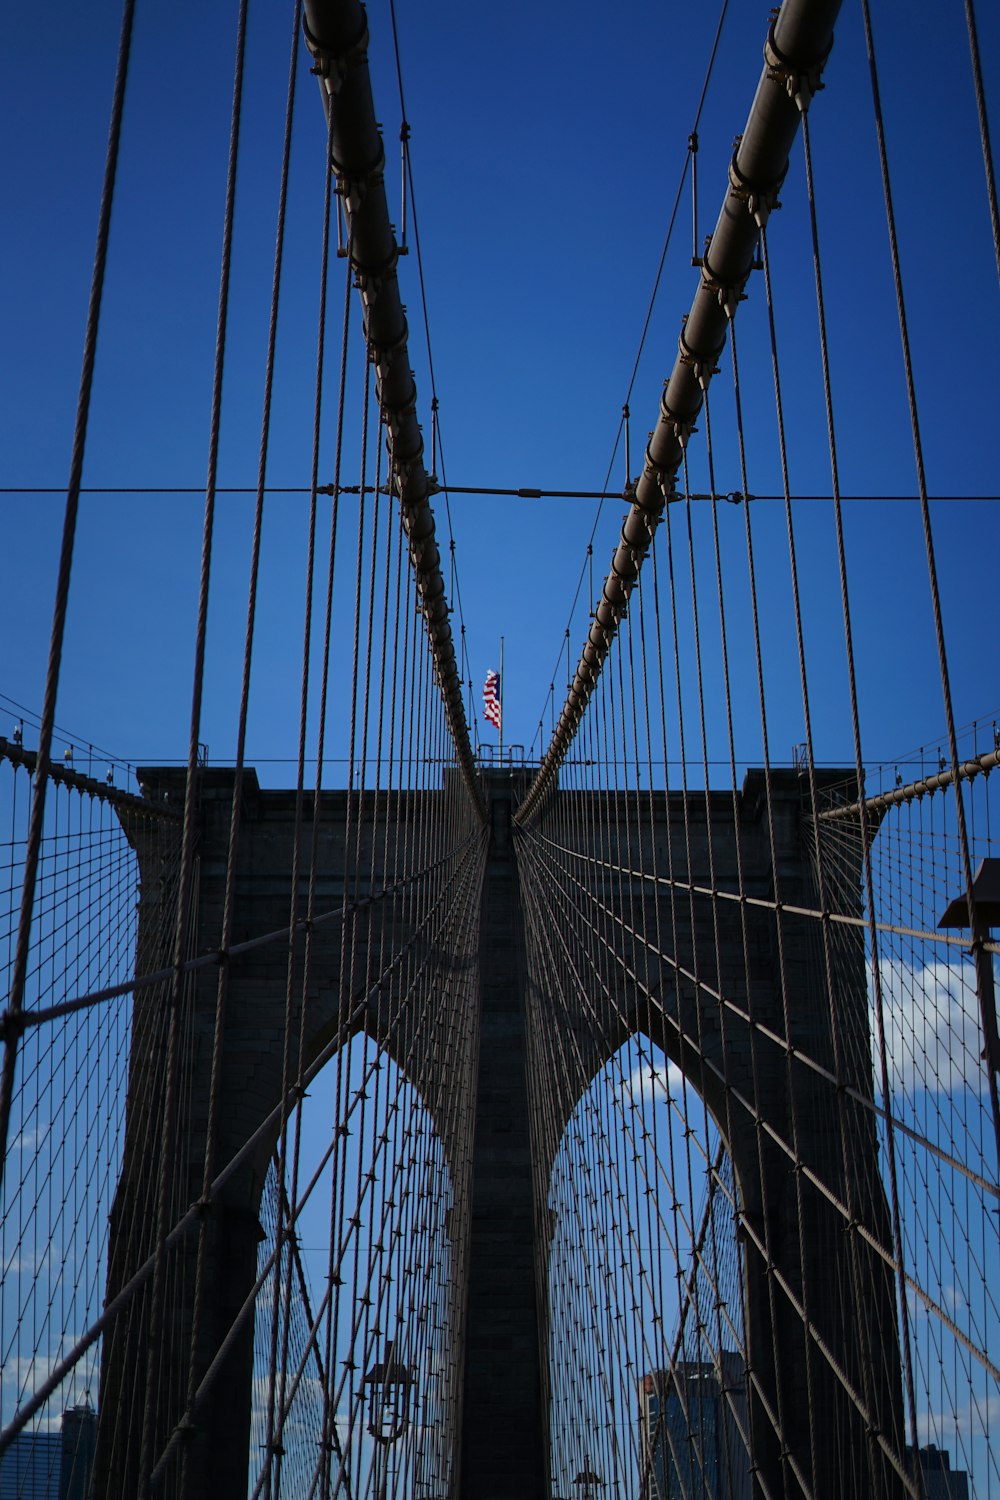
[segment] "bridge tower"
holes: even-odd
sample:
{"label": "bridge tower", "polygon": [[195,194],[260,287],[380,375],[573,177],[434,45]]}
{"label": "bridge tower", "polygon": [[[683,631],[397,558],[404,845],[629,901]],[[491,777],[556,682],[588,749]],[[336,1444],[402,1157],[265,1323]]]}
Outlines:
{"label": "bridge tower", "polygon": [[[563,1131],[595,1078],[630,1037],[642,1035],[663,1052],[703,1098],[732,1160],[737,1189],[746,1349],[745,1383],[755,1495],[814,1494],[828,1500],[847,1494],[903,1495],[896,1463],[904,1451],[902,1382],[893,1271],[881,1248],[892,1244],[889,1210],[880,1172],[874,1100],[867,958],[862,934],[860,851],[824,860],[828,897],[852,938],[835,947],[828,977],[816,922],[819,900],[813,835],[804,783],[797,771],[748,771],[740,792],[641,793],[581,792],[555,794],[536,827],[517,831],[519,870],[536,913],[538,888],[569,871],[583,883],[611,960],[600,980],[613,989],[567,1018],[565,993],[556,1001],[539,942],[529,940],[529,996],[540,1025],[573,1029],[572,1044],[561,1049],[571,1071],[557,1092]],[[852,772],[817,772],[817,787],[853,797]],[[536,1170],[547,1187],[553,1163],[536,1156]]]}
{"label": "bridge tower", "polygon": [[[855,1408],[841,1399],[842,1378],[866,1392],[890,1447],[903,1451],[896,1313],[891,1271],[870,1246],[892,1243],[877,1158],[864,949],[836,973],[834,1006],[809,922],[787,921],[783,959],[793,1009],[789,1050],[759,1047],[738,1013],[747,1003],[740,902],[732,901],[722,919],[719,973],[702,956],[699,986],[672,977],[693,972],[693,949],[714,921],[708,899],[696,903],[694,925],[677,929],[670,977],[637,948],[624,947],[620,993],[610,1021],[599,1030],[582,1014],[572,1022],[578,1071],[559,1082],[565,1126],[594,1078],[630,1035],[644,1033],[667,1053],[704,1097],[734,1159],[743,1250],[748,1400],[757,1494],[783,1495],[790,1469],[821,1476],[817,1500],[864,1492],[876,1433],[862,1430]],[[454,1265],[467,1268],[465,1283],[462,1441],[455,1500],[547,1500],[549,1491],[545,1363],[549,1224],[545,1209],[550,1162],[539,1152],[531,1121],[529,1013],[544,1014],[552,1002],[525,923],[525,895],[540,875],[531,855],[532,832],[516,829],[512,816],[518,789],[507,772],[486,776],[490,825],[482,894],[479,958],[480,1058],[467,1234],[458,1223]],[[681,794],[654,794],[660,861],[672,839],[675,877],[708,892],[710,836],[716,888],[736,892],[736,840],[742,852],[754,1028],[783,1035],[772,900],[775,886],[761,772],[750,772],[735,807],[730,793],[689,794],[687,822],[695,832],[689,869],[679,841]],[[221,1092],[219,1162],[231,1158],[280,1103],[287,953],[281,945],[245,955],[231,965]],[[155,1088],[139,1087],[157,1072],[163,1000],[136,998],[125,1160],[112,1217],[108,1298],[114,1296],[153,1249],[144,1193],[156,1171]],[[193,1368],[203,1375],[251,1291],[256,1275],[261,1191],[277,1132],[274,1128],[230,1179],[211,1213],[206,1298]],[[253,1319],[244,1319],[194,1429],[184,1434],[188,1483],[182,1500],[209,1500],[246,1493],[253,1373]],[[295,794],[263,790],[247,773],[237,883],[238,939],[287,924]],[[147,1354],[144,1303],[140,1298],[105,1340],[100,1407],[118,1418],[102,1424],[95,1474],[98,1500],[135,1494]],[[172,1196],[179,1209],[199,1198],[215,1004],[215,972],[209,968],[192,980],[192,1084]],[[202,773],[196,948],[210,948],[221,926],[232,772]],[[796,774],[772,773],[771,787],[783,903],[812,911],[817,897]],[[170,1377],[153,1396],[159,1452],[169,1437],[188,1372],[196,1236],[189,1236],[171,1261],[175,1312],[167,1330]],[[314,1059],[337,1032],[340,953],[334,924],[315,933],[307,1051]],[[323,793],[320,860],[325,908],[343,902],[347,792]],[[139,965],[154,966],[149,944],[166,897],[168,850],[161,839],[137,842],[142,886]],[[840,1084],[849,1096],[851,1150],[846,1164],[827,1085],[820,1089],[810,1068],[789,1066],[797,1048],[832,1073],[835,1021],[852,1071]],[[408,1077],[434,1119],[446,1121],[448,1062],[429,1049],[410,1059]],[[727,1133],[736,1094],[769,1102],[756,1130]],[[149,797],[182,799],[183,776],[172,770],[143,771]],[[784,1148],[794,1110],[801,1159],[797,1169]],[[847,1230],[830,1197],[852,1200],[858,1221]],[[859,1257],[869,1298],[861,1310],[854,1303]],[[663,893],[654,886],[642,893],[647,919]],[[377,1024],[363,1012],[350,1023],[354,1031]],[[558,819],[558,792],[540,826]],[[382,1042],[400,1061],[403,1049],[392,1036]],[[460,1150],[443,1125],[445,1155]],[[879,1495],[896,1495],[888,1469]],[[800,1190],[802,1174],[827,1192]],[[415,813],[403,800],[400,827]],[[724,1017],[718,995],[735,1002]]]}

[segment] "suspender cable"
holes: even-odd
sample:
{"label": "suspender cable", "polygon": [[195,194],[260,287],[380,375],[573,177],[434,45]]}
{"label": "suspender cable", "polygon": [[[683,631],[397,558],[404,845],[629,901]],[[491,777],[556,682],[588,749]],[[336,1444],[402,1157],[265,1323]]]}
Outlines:
{"label": "suspender cable", "polygon": [[18,1037],[16,1024],[23,1009],[47,787],[46,775],[53,734],[72,566],[103,291],[135,7],[134,0],[125,0],[120,36],[82,364],[47,669],[21,898],[14,964],[7,1017],[15,1023],[7,1028],[0,1074],[0,1181],[2,1185],[14,1084]]}
{"label": "suspender cable", "polygon": [[820,85],[820,76],[831,49],[840,0],[785,0],[764,43],[765,64],[745,130],[730,164],[728,188],[714,234],[707,244],[695,297],[680,332],[678,356],[660,403],[659,419],[647,446],[643,471],[635,483],[633,499],[567,698],[543,761],[516,817],[522,825],[537,811],[571,744],[617,630],[664,507],[674,497],[676,476],[718,358],[725,346],[728,322],[735,314],[754,261],[759,234],[777,200],[800,119]]}
{"label": "suspender cable", "polygon": [[305,0],[305,37],[316,64],[325,110],[332,113],[332,167],[349,228],[349,256],[364,307],[365,332],[376,374],[376,394],[391,440],[393,487],[398,495],[412,563],[433,652],[434,665],[459,765],[481,819],[486,820],[462,701],[461,686],[429,496],[432,486],[423,461],[423,441],[416,413],[416,386],[407,350],[407,322],[400,297],[396,269],[398,251],[383,184],[384,150],[376,119],[367,59],[368,29],[360,0]]}

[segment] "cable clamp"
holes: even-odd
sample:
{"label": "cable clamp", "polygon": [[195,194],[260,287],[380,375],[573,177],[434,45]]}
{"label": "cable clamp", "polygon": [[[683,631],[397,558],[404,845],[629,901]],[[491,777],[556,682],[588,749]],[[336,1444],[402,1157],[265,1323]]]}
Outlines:
{"label": "cable clamp", "polygon": [[[393,241],[393,247],[389,257],[380,265],[369,267],[362,267],[354,262],[354,285],[361,294],[364,306],[367,310],[374,304],[387,280],[395,275],[398,261],[398,247]],[[403,323],[404,330],[403,337],[405,341],[407,329],[405,317]]]}
{"label": "cable clamp", "polygon": [[665,470],[659,467],[651,457],[648,444],[645,451],[646,466],[645,475],[652,480],[662,497],[665,505],[676,502],[678,498],[676,491],[676,473]]}
{"label": "cable clamp", "polygon": [[310,31],[305,16],[303,16],[303,29],[306,45],[315,62],[311,71],[323,80],[328,94],[332,97],[338,93],[349,71],[353,68],[366,62],[369,44],[369,34],[366,15],[362,8],[362,22],[357,37],[342,53],[337,54],[323,47]]}
{"label": "cable clamp", "polygon": [[755,221],[759,229],[763,229],[771,212],[781,207],[779,196],[788,168],[787,161],[784,169],[776,180],[764,186],[759,186],[743,175],[738,168],[738,145],[730,161],[729,170],[729,179],[731,190],[734,196],[746,203],[749,212]]}
{"label": "cable clamp", "polygon": [[678,344],[681,363],[692,369],[696,380],[703,391],[707,391],[710,380],[714,375],[719,373],[717,361],[725,346],[725,338],[711,354],[701,355],[692,350],[685,340],[683,329],[688,321],[685,314],[681,332],[678,339]]}
{"label": "cable clamp", "polygon": [[415,386],[411,397],[404,403],[385,408],[384,422],[393,444],[393,469],[398,491],[402,498],[402,486],[408,478],[416,460],[422,457],[423,443],[421,438],[419,449],[408,457],[398,456],[397,447],[403,421],[416,407]]}
{"label": "cable clamp", "polygon": [[740,302],[746,299],[744,288],[749,277],[750,266],[737,283],[725,283],[712,271],[708,258],[708,246],[702,260],[701,274],[703,287],[715,296],[728,320],[732,319]]}
{"label": "cable clamp", "polygon": [[380,135],[377,155],[370,164],[361,170],[350,173],[332,155],[330,165],[336,179],[336,193],[342,200],[349,216],[354,214],[364,201],[371,187],[380,186],[384,180],[385,155],[383,143]]}
{"label": "cable clamp", "polygon": [[625,544],[625,549],[628,555],[629,564],[634,570],[630,573],[623,573],[617,565],[618,549],[612,554],[610,564],[610,571],[622,587],[624,598],[620,600],[610,600],[605,593],[605,599],[612,613],[615,628],[620,620],[627,615],[628,594],[635,581],[637,574],[637,568],[633,558],[633,549],[630,544]]}
{"label": "cable clamp", "polygon": [[832,37],[825,51],[819,59],[811,63],[796,65],[780,51],[775,40],[776,18],[771,21],[764,47],[764,55],[768,78],[782,86],[801,114],[806,114],[813,97],[824,87],[821,76],[832,47]]}
{"label": "cable clamp", "polygon": [[640,507],[640,512],[647,536],[647,540],[643,548],[643,558],[647,555],[661,518],[660,513],[654,513]]}
{"label": "cable clamp", "polygon": [[647,533],[649,530],[648,522],[651,511],[657,518],[662,507],[659,496],[653,497],[652,501],[640,499],[638,488],[642,476],[638,476],[635,480],[630,481],[623,491],[623,499],[632,507],[622,526],[636,511],[646,525]]}
{"label": "cable clamp", "polygon": [[625,535],[625,525],[623,524],[621,532],[621,544],[635,572],[631,577],[620,573],[615,566],[615,559],[617,552],[612,559],[612,569],[626,587],[630,589],[648,552],[648,534],[646,540],[640,544],[636,544],[628,540]]}
{"label": "cable clamp", "polygon": [[688,417],[683,417],[672,411],[666,399],[666,385],[660,401],[661,420],[670,427],[676,440],[682,449],[686,449],[690,437],[697,429],[694,424],[697,412]]}
{"label": "cable clamp", "polygon": [[371,358],[380,382],[386,379],[399,355],[406,350],[408,335],[408,329],[404,319],[403,330],[398,339],[391,343],[382,343],[372,346]]}

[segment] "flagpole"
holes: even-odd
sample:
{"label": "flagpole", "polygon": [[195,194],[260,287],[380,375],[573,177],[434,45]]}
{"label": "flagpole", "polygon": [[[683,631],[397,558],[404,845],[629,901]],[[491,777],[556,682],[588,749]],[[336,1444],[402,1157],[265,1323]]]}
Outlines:
{"label": "flagpole", "polygon": [[503,704],[504,682],[504,635],[500,636],[500,716],[499,739],[499,758],[501,769],[503,764]]}

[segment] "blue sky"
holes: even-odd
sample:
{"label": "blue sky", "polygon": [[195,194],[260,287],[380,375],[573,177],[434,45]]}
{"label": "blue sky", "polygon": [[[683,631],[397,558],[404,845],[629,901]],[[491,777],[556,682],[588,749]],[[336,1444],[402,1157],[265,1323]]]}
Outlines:
{"label": "blue sky", "polygon": [[[436,2],[398,10],[399,35],[447,474],[454,484],[600,489],[605,479],[718,15],[716,7],[549,5],[533,15]],[[204,482],[236,6],[139,4],[84,483],[197,486]],[[0,467],[4,487],[65,483],[119,17],[111,4],[86,12],[57,0],[42,25],[24,8],[8,13],[3,61],[4,197]],[[991,496],[998,298],[961,6],[877,2],[874,15],[931,493]],[[58,717],[75,738],[145,762],[185,756],[202,499],[196,495],[87,497],[83,504]],[[859,14],[848,4],[812,120],[843,493],[913,495],[914,475]],[[569,622],[574,661],[586,627],[587,586],[569,617],[597,507],[591,500],[528,501],[454,496],[449,507],[476,694],[506,635],[506,740],[531,743],[544,705]],[[913,504],[854,501],[846,511],[866,759],[888,760],[944,731],[918,514]],[[219,485],[254,483],[291,11],[252,5]],[[316,84],[300,66],[269,482],[308,483],[324,136]],[[302,625],[305,497],[274,495],[266,512],[261,610],[248,750],[271,785],[291,780]],[[770,235],[794,492],[830,492],[801,156],[796,152]],[[933,511],[959,723],[994,713],[999,695],[985,641],[992,635],[997,506],[990,499],[936,504]],[[39,709],[63,499],[6,494],[0,572],[6,622],[0,692]],[[805,500],[796,508],[818,759],[852,759],[830,507]],[[233,755],[252,497],[219,497],[203,734],[214,760]],[[765,10],[731,2],[699,130],[699,237],[714,225],[734,136],[743,126],[759,73]],[[753,509],[774,758],[802,737],[782,509],[763,499]],[[690,189],[687,185],[631,398],[633,470],[674,358],[679,321],[692,296]],[[751,494],[780,488],[761,275],[738,316]],[[720,509],[740,760],[760,758],[760,731],[750,649],[742,510]],[[398,108],[387,3],[370,5],[373,81],[387,145],[389,203],[399,201]],[[724,756],[708,506],[694,514],[712,753]],[[712,391],[717,487],[740,488],[727,355]],[[400,264],[426,436],[430,397],[414,255]],[[610,500],[595,523],[594,575],[604,576],[623,506]],[[992,101],[1000,19],[981,6],[981,44]],[[691,443],[691,485],[707,489],[703,431]],[[335,394],[328,397],[321,468],[332,474]],[[690,610],[680,599],[685,674],[690,675]],[[332,269],[332,307],[342,298],[342,262]],[[625,478],[619,450],[611,485]]]}
{"label": "blue sky", "polygon": [[[534,10],[398,0],[399,35],[447,474],[454,484],[597,489],[625,478],[616,436],[717,21],[719,6],[551,4]],[[995,667],[998,511],[995,441],[1000,308],[960,0],[873,0],[929,490],[941,499],[932,506],[957,722],[985,721],[977,748],[989,748],[1000,699]],[[232,0],[139,0],[85,474],[86,485],[199,487],[205,474],[236,8]],[[0,242],[0,487],[60,486],[67,474],[118,27],[117,5],[7,7],[0,59],[0,170],[7,231]],[[185,758],[203,498],[130,493],[84,497],[57,717],[83,757],[88,740],[135,764]],[[913,495],[914,471],[860,17],[848,0],[812,122],[842,486],[846,495]],[[533,501],[454,495],[449,507],[476,695],[506,636],[505,739],[531,744],[553,681],[561,702],[566,625],[574,662],[587,625],[588,585],[570,613],[592,532],[598,587],[619,532],[621,502]],[[845,506],[865,759],[892,764],[925,744],[934,770],[944,727],[919,515],[913,502],[869,498]],[[219,485],[250,486],[255,478],[291,9],[254,1],[251,12]],[[320,100],[301,48],[269,483],[308,484],[325,138]],[[294,782],[307,499],[277,492],[269,500],[247,758],[270,786]],[[770,233],[793,492],[830,493],[802,161],[797,150]],[[63,498],[0,494],[0,728],[41,704]],[[853,760],[832,515],[828,504],[803,499],[795,508],[818,760]],[[217,761],[233,756],[253,497],[219,495],[202,736]],[[743,128],[760,69],[767,6],[731,0],[699,130],[699,237],[714,226],[735,134]],[[773,759],[786,760],[802,732],[783,510],[763,498],[751,506]],[[689,179],[631,395],[633,471],[675,356],[677,332],[695,287]],[[742,507],[719,507],[738,760],[753,764],[762,754]],[[774,494],[780,486],[762,278],[754,274],[738,321],[751,493]],[[709,508],[697,502],[693,518],[711,760],[727,757]],[[374,95],[385,130],[389,203],[399,201],[399,120],[388,0],[371,0]],[[680,552],[678,612],[689,754],[700,761],[684,515],[671,517]],[[740,489],[727,355],[711,392],[718,489]],[[426,436],[430,434],[430,389],[414,254],[399,266]],[[979,4],[980,38],[996,137],[1000,9]],[[321,470],[332,477],[338,312],[333,313]],[[335,660],[330,754],[344,754],[344,651]],[[708,488],[703,430],[690,446],[691,486]],[[357,359],[348,409],[355,414],[345,478],[357,481]],[[343,263],[331,275],[331,307],[341,305]],[[345,507],[342,557],[353,556],[350,506]],[[347,620],[352,589],[341,586],[338,621]],[[327,785],[346,780],[342,762],[326,771]],[[447,557],[448,515],[435,504]]]}

